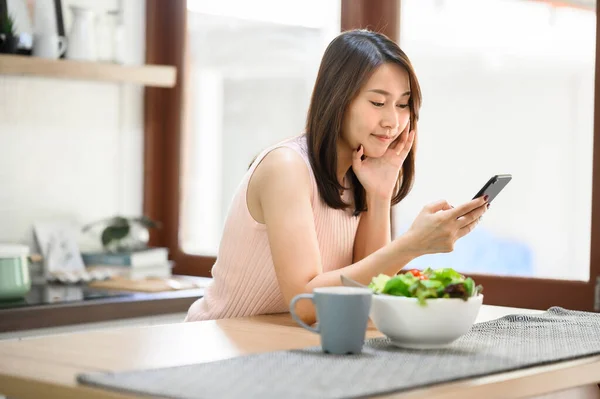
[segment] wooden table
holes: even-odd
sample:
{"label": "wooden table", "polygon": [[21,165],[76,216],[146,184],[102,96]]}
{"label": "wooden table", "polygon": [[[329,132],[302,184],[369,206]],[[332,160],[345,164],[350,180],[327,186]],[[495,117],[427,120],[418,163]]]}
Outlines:
{"label": "wooden table", "polygon": [[[156,368],[212,361],[252,353],[305,347],[320,344],[317,336],[295,325],[288,314],[153,326],[140,328],[136,327],[58,335],[18,340],[0,341],[0,393],[12,399],[65,398],[132,398],[125,395],[77,384],[76,375],[81,372],[102,371],[117,371],[146,368]],[[441,385],[394,396],[400,398],[519,398],[579,387],[579,392],[590,387],[589,393],[596,394],[598,389],[594,384],[600,381],[600,356],[585,359]],[[478,321],[490,320],[512,313],[536,313],[540,311],[488,306],[482,306]],[[379,332],[370,325],[367,337],[381,336]]]}

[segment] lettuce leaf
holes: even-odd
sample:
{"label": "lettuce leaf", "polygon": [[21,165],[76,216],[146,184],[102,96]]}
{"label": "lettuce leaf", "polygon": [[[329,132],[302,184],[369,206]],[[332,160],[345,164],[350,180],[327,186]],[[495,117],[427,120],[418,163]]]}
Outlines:
{"label": "lettuce leaf", "polygon": [[393,277],[386,283],[381,293],[392,295],[401,296],[405,296],[410,297],[412,293],[410,289],[414,282],[419,280],[413,276],[409,274],[401,274]]}
{"label": "lettuce leaf", "polygon": [[443,295],[444,286],[440,281],[432,280],[417,280],[414,286],[413,292],[413,296],[418,298],[419,303],[422,305],[426,305],[426,298],[439,298],[441,293]]}
{"label": "lettuce leaf", "polygon": [[391,278],[388,276],[384,274],[379,274],[378,276],[374,277],[368,286],[370,288],[375,292],[380,293],[382,293],[384,288],[386,284]]}
{"label": "lettuce leaf", "polygon": [[469,297],[474,296],[475,290],[475,284],[473,279],[469,277],[464,281],[464,286]]}
{"label": "lettuce leaf", "polygon": [[430,280],[434,280],[441,281],[445,286],[451,284],[459,282],[464,281],[464,277],[459,273],[453,269],[449,268],[442,268],[430,271],[428,276]]}

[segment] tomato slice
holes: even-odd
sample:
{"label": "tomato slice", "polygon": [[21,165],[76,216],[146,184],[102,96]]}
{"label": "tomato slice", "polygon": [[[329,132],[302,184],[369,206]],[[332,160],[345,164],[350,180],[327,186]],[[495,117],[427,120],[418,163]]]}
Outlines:
{"label": "tomato slice", "polygon": [[413,269],[409,270],[409,273],[413,274],[412,275],[416,277],[420,277],[422,275],[420,270],[418,269]]}

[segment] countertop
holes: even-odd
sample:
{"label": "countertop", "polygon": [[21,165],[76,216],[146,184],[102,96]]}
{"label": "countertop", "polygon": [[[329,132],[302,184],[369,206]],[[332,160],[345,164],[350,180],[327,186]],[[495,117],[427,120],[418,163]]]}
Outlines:
{"label": "countertop", "polygon": [[[20,331],[34,329],[79,324],[157,315],[181,312],[185,312],[194,301],[203,296],[204,288],[177,290],[154,293],[131,292],[100,289],[95,289],[82,285],[41,284],[33,286],[31,291],[24,300],[16,301],[0,301],[0,332]],[[210,279],[197,278],[205,284]]]}

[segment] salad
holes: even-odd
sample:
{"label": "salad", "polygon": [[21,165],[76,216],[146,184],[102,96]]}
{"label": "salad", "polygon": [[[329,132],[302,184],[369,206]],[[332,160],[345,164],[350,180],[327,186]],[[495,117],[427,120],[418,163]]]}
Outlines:
{"label": "salad", "polygon": [[373,278],[369,286],[375,293],[417,298],[421,305],[426,305],[426,299],[439,298],[461,298],[466,301],[469,297],[476,296],[483,291],[482,285],[475,285],[475,281],[472,278],[463,276],[452,268],[442,268],[434,270],[428,268],[422,271],[417,269],[413,269],[401,274],[391,277],[384,274],[381,274]]}

